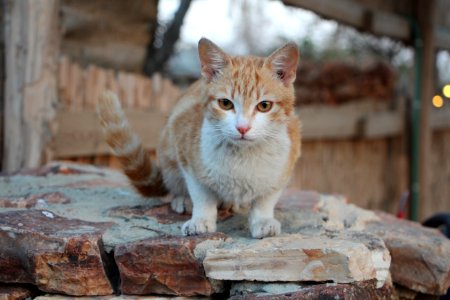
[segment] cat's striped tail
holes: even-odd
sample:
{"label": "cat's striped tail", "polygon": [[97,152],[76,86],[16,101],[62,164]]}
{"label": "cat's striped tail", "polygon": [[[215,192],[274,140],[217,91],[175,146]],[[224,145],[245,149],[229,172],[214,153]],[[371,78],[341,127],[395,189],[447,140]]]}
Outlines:
{"label": "cat's striped tail", "polygon": [[120,162],[124,172],[128,177],[134,187],[144,196],[161,196],[167,194],[160,171],[155,164],[151,161],[150,154],[146,151],[137,135],[132,132],[121,106],[117,95],[110,91],[105,91],[100,98],[97,106],[97,110],[101,124],[104,130],[106,141],[113,153]]}

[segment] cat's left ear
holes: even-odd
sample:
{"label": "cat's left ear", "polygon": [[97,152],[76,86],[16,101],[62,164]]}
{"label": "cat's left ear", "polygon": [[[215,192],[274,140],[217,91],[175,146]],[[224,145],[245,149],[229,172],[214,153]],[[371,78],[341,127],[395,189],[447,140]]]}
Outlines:
{"label": "cat's left ear", "polygon": [[296,75],[297,66],[299,58],[299,52],[297,47],[295,43],[291,42],[280,48],[271,54],[265,61],[264,65],[271,69],[275,77],[281,80],[285,86],[287,86],[295,81]]}
{"label": "cat's left ear", "polygon": [[208,81],[213,80],[217,75],[221,74],[223,70],[229,62],[229,58],[227,54],[211,41],[205,38],[201,38],[198,45],[198,50],[201,66],[201,72],[203,77]]}

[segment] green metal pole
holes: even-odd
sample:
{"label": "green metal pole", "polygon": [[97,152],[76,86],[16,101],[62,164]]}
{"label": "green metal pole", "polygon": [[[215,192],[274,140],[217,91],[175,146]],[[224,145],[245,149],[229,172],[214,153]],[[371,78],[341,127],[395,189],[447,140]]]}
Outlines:
{"label": "green metal pole", "polygon": [[420,143],[420,105],[422,89],[421,85],[422,79],[423,44],[420,30],[416,20],[412,20],[412,24],[414,39],[414,46],[415,52],[414,56],[415,60],[415,75],[414,94],[411,109],[411,132],[410,143],[411,147],[410,168],[410,193],[411,197],[409,214],[409,218],[416,221],[418,220],[418,216],[420,188]]}

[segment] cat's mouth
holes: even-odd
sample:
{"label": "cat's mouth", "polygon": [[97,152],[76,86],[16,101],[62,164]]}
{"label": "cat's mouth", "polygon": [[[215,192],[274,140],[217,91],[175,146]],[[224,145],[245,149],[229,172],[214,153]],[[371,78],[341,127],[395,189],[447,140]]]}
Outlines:
{"label": "cat's mouth", "polygon": [[249,143],[254,141],[254,139],[243,136],[239,136],[241,137],[232,137],[232,141],[238,143]]}

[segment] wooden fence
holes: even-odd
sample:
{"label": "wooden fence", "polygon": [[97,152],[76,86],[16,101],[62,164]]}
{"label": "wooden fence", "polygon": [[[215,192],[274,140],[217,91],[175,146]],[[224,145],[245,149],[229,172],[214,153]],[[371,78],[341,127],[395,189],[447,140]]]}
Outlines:
{"label": "wooden fence", "polygon": [[[401,194],[408,188],[408,152],[405,132],[406,116],[404,99],[397,99],[393,109],[392,102],[366,98],[335,106],[320,104],[301,105],[298,110],[303,126],[303,138],[302,155],[292,180],[292,186],[307,189],[313,189],[326,193],[341,193],[349,197],[350,201],[368,208],[395,211]],[[117,167],[117,161],[109,155],[108,148],[103,139],[101,130],[95,111],[96,102],[101,92],[107,88],[118,93],[132,126],[150,151],[154,150],[168,113],[180,95],[180,89],[167,80],[158,75],[150,79],[137,74],[104,69],[93,66],[83,68],[63,57],[60,63],[59,87],[60,101],[55,122],[55,135],[50,147],[54,159],[66,159],[106,166]],[[450,108],[448,104],[445,109],[432,110],[431,124],[433,131],[432,156],[433,160],[432,173],[432,189],[430,203],[425,206],[424,217],[437,211],[450,210],[450,167],[448,158],[450,146]]]}
{"label": "wooden fence", "polygon": [[150,79],[139,74],[100,68],[92,65],[82,68],[79,64],[72,62],[64,57],[60,60],[59,83],[59,96],[60,101],[55,122],[55,135],[50,147],[53,159],[65,159],[111,166],[115,166],[117,161],[108,154],[108,147],[104,142],[95,110],[96,104],[101,93],[106,89],[110,89],[118,94],[132,126],[137,130],[146,145],[150,148],[154,148],[166,116],[179,97],[180,89],[169,80],[162,78],[160,74],[155,75]]}

